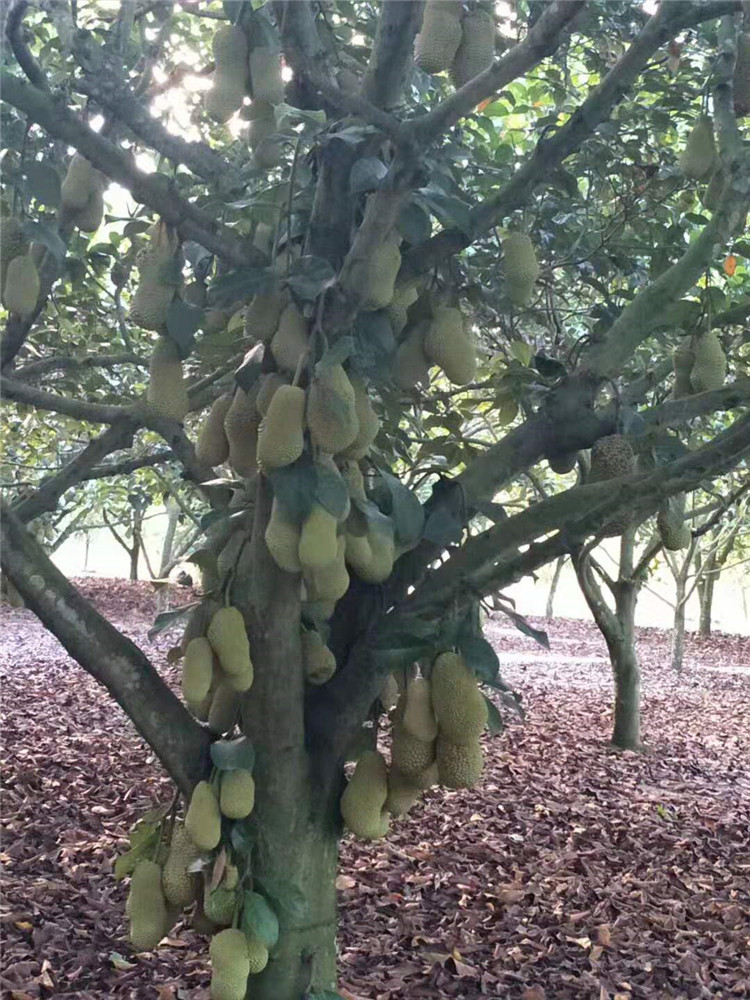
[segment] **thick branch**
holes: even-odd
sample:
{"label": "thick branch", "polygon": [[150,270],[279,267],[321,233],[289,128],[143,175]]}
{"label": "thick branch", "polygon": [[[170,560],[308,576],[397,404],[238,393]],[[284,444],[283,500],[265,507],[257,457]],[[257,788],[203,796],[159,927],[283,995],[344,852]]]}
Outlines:
{"label": "thick branch", "polygon": [[5,398],[32,406],[38,409],[63,414],[80,420],[111,424],[128,414],[125,407],[100,404],[75,399],[38,389],[11,378],[0,378],[0,394]]}
{"label": "thick branch", "polygon": [[125,364],[130,364],[148,368],[149,361],[132,354],[121,354],[119,355],[93,355],[83,358],[60,356],[54,356],[30,363],[14,370],[13,378],[24,381],[32,381],[51,371],[83,370],[101,367],[108,368],[115,368]]}
{"label": "thick branch", "polygon": [[80,481],[86,481],[128,474],[140,469],[163,464],[173,460],[174,456],[171,450],[163,449],[148,455],[123,460],[118,462],[95,467],[82,477]]}
{"label": "thick branch", "polygon": [[695,417],[720,411],[726,411],[750,404],[750,379],[744,378],[722,388],[674,400],[669,400],[659,405],[643,411],[639,414],[648,422],[672,427],[681,425]]}
{"label": "thick branch", "polygon": [[362,94],[371,104],[384,108],[389,108],[399,103],[412,59],[412,52],[414,39],[421,25],[424,5],[424,0],[383,0],[372,52],[362,83]]}
{"label": "thick branch", "polygon": [[76,661],[92,676],[105,687],[130,718],[183,792],[188,795],[195,783],[206,774],[210,735],[189,714],[138,647],[116,629],[89,604],[56,568],[14,513],[3,506],[0,522],[0,558],[4,572],[45,627],[53,633]]}

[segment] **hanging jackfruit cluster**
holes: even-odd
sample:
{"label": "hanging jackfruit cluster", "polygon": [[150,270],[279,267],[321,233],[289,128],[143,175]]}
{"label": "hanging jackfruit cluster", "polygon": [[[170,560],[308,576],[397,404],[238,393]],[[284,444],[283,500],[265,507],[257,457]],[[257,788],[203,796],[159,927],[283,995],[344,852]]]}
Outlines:
{"label": "hanging jackfruit cluster", "polygon": [[76,153],[70,163],[61,187],[60,200],[60,215],[62,223],[70,222],[83,232],[95,232],[101,225],[104,212],[104,202],[103,195],[108,183],[108,178],[80,154]]}
{"label": "hanging jackfruit cluster", "polygon": [[388,831],[390,819],[386,804],[388,793],[388,771],[386,763],[382,755],[374,751],[365,751],[358,759],[354,772],[346,787],[340,802],[341,813],[347,827],[356,837],[366,840],[381,839]]}
{"label": "hanging jackfruit cluster", "polygon": [[685,514],[686,496],[683,492],[668,499],[660,509],[657,515],[657,527],[660,537],[665,549],[674,551],[686,548],[691,544],[691,532],[689,527],[685,522]]}
{"label": "hanging jackfruit cluster", "polygon": [[507,294],[514,305],[520,307],[526,305],[531,299],[536,281],[539,275],[539,268],[534,247],[530,237],[526,234],[518,232],[512,232],[503,240],[503,249],[505,273],[505,283]]}
{"label": "hanging jackfruit cluster", "polygon": [[476,355],[474,345],[465,329],[463,315],[457,307],[439,307],[434,311],[424,337],[424,350],[428,360],[442,368],[449,381],[456,385],[463,385],[474,380],[476,373]]}
{"label": "hanging jackfruit cluster", "polygon": [[238,25],[222,25],[214,34],[212,44],[215,66],[211,89],[205,95],[205,107],[210,116],[222,124],[241,108],[245,96],[248,72],[248,44],[244,31]]}
{"label": "hanging jackfruit cluster", "polygon": [[712,119],[707,115],[702,115],[689,134],[685,146],[679,158],[679,167],[686,178],[700,180],[710,175],[716,165],[716,152]]}
{"label": "hanging jackfruit cluster", "polygon": [[433,665],[431,677],[432,702],[438,729],[436,752],[439,782],[449,788],[471,788],[479,779],[483,766],[483,756],[479,739],[487,723],[487,706],[478,686],[476,679],[463,657],[454,652],[444,652],[438,656]]}
{"label": "hanging jackfruit cluster", "polygon": [[461,15],[462,9],[460,0],[426,0],[421,29],[415,40],[415,64],[426,73],[439,73],[450,68],[462,39]]}
{"label": "hanging jackfruit cluster", "polygon": [[699,393],[717,389],[723,385],[727,370],[727,361],[720,340],[714,331],[709,330],[698,337],[694,347],[694,359],[690,373],[690,383],[693,391]]}
{"label": "hanging jackfruit cluster", "polygon": [[230,732],[236,723],[239,711],[239,694],[249,690],[253,681],[253,668],[247,634],[241,612],[236,608],[230,606],[216,610],[210,619],[205,636],[201,634],[191,637],[185,646],[182,673],[182,689],[185,702],[196,717],[208,722],[209,729],[216,734]]}
{"label": "hanging jackfruit cluster", "polygon": [[178,237],[165,223],[160,220],[148,230],[149,242],[138,254],[139,283],[130,304],[130,317],[134,323],[146,329],[161,333],[165,329],[169,308],[181,283],[182,264]]}
{"label": "hanging jackfruit cluster", "polygon": [[182,421],[190,408],[186,385],[183,376],[182,360],[177,345],[169,336],[163,335],[158,338],[150,359],[147,398],[149,408],[155,415],[178,421]]}
{"label": "hanging jackfruit cluster", "polygon": [[395,281],[401,265],[400,235],[394,230],[372,252],[366,260],[356,261],[353,267],[352,278],[352,286],[357,288],[361,297],[361,308],[366,311],[378,310],[389,306],[394,299]]}
{"label": "hanging jackfruit cluster", "polygon": [[461,22],[461,40],[450,67],[450,77],[457,88],[461,87],[492,65],[495,52],[495,23],[491,12],[480,6],[466,12]]}

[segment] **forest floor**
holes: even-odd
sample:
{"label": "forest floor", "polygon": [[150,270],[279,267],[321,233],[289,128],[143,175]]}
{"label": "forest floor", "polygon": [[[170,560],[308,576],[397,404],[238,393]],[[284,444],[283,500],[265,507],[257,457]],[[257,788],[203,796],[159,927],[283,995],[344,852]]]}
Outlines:
{"label": "forest floor", "polygon": [[[644,677],[643,752],[618,752],[610,747],[612,685],[604,644],[592,625],[573,620],[534,621],[550,633],[549,653],[498,617],[487,626],[506,680],[522,695],[526,721],[507,713],[506,732],[487,740],[483,783],[471,792],[430,791],[385,841],[370,845],[344,840],[339,880],[341,995],[349,1000],[420,1000],[426,998],[541,1000],[731,999],[750,996],[750,639],[728,635],[688,639],[685,668],[679,679],[669,671],[669,632],[653,629],[638,630]],[[172,794],[160,766],[104,691],[75,665],[28,611],[1,608],[0,667],[3,690],[2,908],[0,918],[4,948],[0,995],[12,999],[208,1000],[206,942],[180,923],[158,951],[134,956],[128,946],[123,914],[126,885],[116,883],[111,870],[135,819]],[[138,643],[172,683],[178,676],[165,657],[178,632],[146,637],[155,610],[150,585],[85,580],[80,585],[97,606]]]}

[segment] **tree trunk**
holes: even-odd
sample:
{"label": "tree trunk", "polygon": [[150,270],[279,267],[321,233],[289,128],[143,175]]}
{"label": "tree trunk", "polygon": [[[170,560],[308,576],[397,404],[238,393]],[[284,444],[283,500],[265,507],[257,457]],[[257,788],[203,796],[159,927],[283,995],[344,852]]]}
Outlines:
{"label": "tree trunk", "polygon": [[130,581],[138,581],[138,568],[139,558],[142,542],[142,517],[138,511],[134,509],[133,514],[132,543],[132,547],[130,550],[130,570],[129,577]]}
{"label": "tree trunk", "polygon": [[698,632],[702,637],[711,635],[712,619],[712,606],[716,576],[716,551],[712,550],[707,557],[702,570],[702,580],[698,587],[698,592],[700,611]]}
{"label": "tree trunk", "polygon": [[641,744],[640,719],[640,699],[641,677],[635,642],[635,613],[638,590],[633,581],[620,579],[616,587],[616,613],[620,635],[607,640],[615,683],[614,727],[612,741],[614,745],[626,749],[638,748]]}
{"label": "tree trunk", "polygon": [[170,564],[178,520],[180,512],[180,508],[173,498],[169,496],[166,506],[168,521],[163,541],[160,564],[158,573],[159,579],[164,579],[170,571]]}
{"label": "tree trunk", "polygon": [[[676,600],[672,638],[672,645],[671,664],[672,670],[678,673],[682,672],[684,654],[685,638],[685,618],[686,606],[685,593],[686,587],[685,574],[681,572],[676,575]],[[709,631],[710,629],[710,615],[709,617]]]}
{"label": "tree trunk", "polygon": [[553,618],[553,605],[556,592],[559,582],[566,557],[562,556],[556,561],[555,568],[549,591],[546,607],[545,615],[547,619]]}

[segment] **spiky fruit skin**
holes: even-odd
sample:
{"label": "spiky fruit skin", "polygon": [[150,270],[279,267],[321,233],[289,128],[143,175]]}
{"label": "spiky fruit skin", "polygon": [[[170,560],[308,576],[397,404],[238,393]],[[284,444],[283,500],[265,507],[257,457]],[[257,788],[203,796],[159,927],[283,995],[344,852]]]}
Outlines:
{"label": "spiky fruit skin", "polygon": [[673,399],[683,398],[692,394],[691,374],[695,358],[695,352],[688,346],[679,346],[673,351],[672,359],[674,374],[674,384],[672,394]]}
{"label": "spiky fruit skin", "polygon": [[333,563],[337,556],[337,521],[324,506],[315,502],[310,512],[303,524],[300,539],[298,553],[300,563],[304,571],[312,571],[321,570]]}
{"label": "spiky fruit skin", "polygon": [[392,733],[391,754],[392,765],[415,785],[420,778],[435,760],[435,740],[423,741],[412,736],[405,728],[402,721],[396,716],[393,721]]}
{"label": "spiky fruit skin", "polygon": [[268,289],[256,293],[246,310],[244,321],[244,333],[255,342],[269,342],[277,330],[282,313],[288,304],[288,294],[282,292],[276,284]]}
{"label": "spiky fruit skin", "polygon": [[468,744],[454,744],[439,735],[437,742],[436,753],[439,781],[445,787],[453,789],[472,788],[479,781],[483,767],[483,755],[480,743],[477,739]]}
{"label": "spiky fruit skin", "polygon": [[276,372],[272,372],[266,374],[261,377],[258,395],[256,402],[256,407],[258,412],[262,417],[266,416],[272,399],[278,389],[282,386],[288,384],[287,378]]}
{"label": "spiky fruit skin", "polygon": [[250,959],[248,953],[248,940],[242,931],[230,928],[220,932],[213,937],[210,944],[211,977],[210,990],[211,1000],[244,1000],[247,989],[247,982],[250,971]]}
{"label": "spiky fruit skin", "polygon": [[281,103],[284,98],[284,85],[281,73],[281,64],[279,52],[275,49],[267,46],[254,48],[250,51],[249,62],[253,99],[263,101],[273,105]]}
{"label": "spiky fruit skin", "polygon": [[415,41],[415,64],[426,73],[434,74],[449,69],[461,42],[462,33],[460,15],[461,9],[460,5],[449,0],[426,0],[421,30]]}
{"label": "spiky fruit skin", "polygon": [[451,743],[468,744],[478,739],[487,722],[487,706],[478,687],[476,677],[460,655],[452,652],[446,652],[439,655],[434,663],[431,678],[432,701],[440,735]]}
{"label": "spiky fruit skin", "polygon": [[375,584],[383,583],[391,575],[395,557],[395,545],[392,531],[382,530],[378,527],[371,525],[368,531],[367,538],[370,546],[371,558],[367,564],[354,567],[359,577],[365,582]]}
{"label": "spiky fruit skin", "polygon": [[0,221],[0,290],[4,289],[6,275],[9,264],[14,259],[27,254],[29,250],[29,244],[23,233],[21,221],[11,216],[1,216]]}
{"label": "spiky fruit skin", "polygon": [[220,785],[220,810],[223,815],[231,819],[243,819],[252,813],[255,800],[255,784],[252,774],[245,769],[239,769],[222,773]]}
{"label": "spiky fruit skin", "polygon": [[206,883],[203,901],[203,908],[206,916],[215,926],[222,927],[228,926],[232,923],[237,902],[236,892],[223,884],[210,891]]}
{"label": "spiky fruit skin", "polygon": [[158,339],[151,356],[149,371],[149,382],[147,392],[147,400],[150,410],[158,416],[182,422],[189,409],[189,401],[183,376],[182,363],[177,345],[170,337],[163,336]]}
{"label": "spiky fruit skin", "polygon": [[428,381],[429,375],[429,360],[425,351],[425,336],[429,326],[429,321],[420,321],[407,329],[406,336],[396,350],[392,366],[392,376],[395,383],[400,389],[407,391],[414,388],[417,384]]}
{"label": "spiky fruit skin", "polygon": [[719,389],[723,384],[726,376],[727,366],[726,357],[718,337],[713,331],[709,331],[699,338],[695,347],[695,358],[692,368],[690,378],[692,388],[697,393]]}
{"label": "spiky fruit skin", "polygon": [[200,857],[200,852],[182,824],[175,824],[169,851],[162,873],[162,888],[167,902],[181,909],[188,907],[198,899],[200,888],[200,880],[197,874],[188,871],[189,867]]}
{"label": "spiky fruit skin", "polygon": [[350,581],[345,562],[345,536],[338,536],[336,543],[336,556],[331,563],[319,569],[305,571],[304,579],[309,598],[316,601],[331,601],[335,602],[341,599],[348,589]]}
{"label": "spiky fruit skin", "polygon": [[248,956],[250,964],[250,975],[256,975],[263,971],[267,964],[269,956],[268,949],[264,943],[255,935],[251,935],[248,939],[247,946]]}
{"label": "spiky fruit skin", "polygon": [[415,738],[424,742],[429,742],[435,739],[437,735],[437,724],[432,705],[431,688],[430,681],[424,677],[414,678],[407,688],[405,705],[403,717],[403,726],[408,733]]}
{"label": "spiky fruit skin", "polygon": [[136,952],[151,950],[157,947],[164,934],[164,930],[167,920],[167,910],[161,882],[162,875],[160,866],[151,860],[140,860],[136,866],[132,876],[130,890],[126,910],[130,922],[129,941]]}
{"label": "spiky fruit skin", "polygon": [[407,814],[414,804],[420,797],[422,789],[412,784],[408,778],[391,765],[388,775],[388,794],[386,802],[386,808],[392,817],[399,817]]}
{"label": "spiky fruit skin", "polygon": [[257,460],[262,469],[271,469],[286,466],[297,460],[304,450],[305,409],[306,397],[304,390],[298,386],[288,385],[281,385],[274,394],[270,402],[268,411],[261,424],[258,437]]}
{"label": "spiky fruit skin", "polygon": [[464,332],[463,318],[459,309],[448,307],[441,307],[436,309],[424,340],[425,353],[432,362],[442,368],[448,379],[455,385],[463,385],[474,380],[476,373],[476,356],[474,346]]}
{"label": "spiky fruit skin", "polygon": [[[733,84],[734,111],[737,117],[742,118],[750,115],[750,31],[739,32],[737,39],[737,48]],[[748,15],[745,15],[746,24]]]}
{"label": "spiky fruit skin", "polygon": [[393,298],[386,308],[389,321],[395,336],[399,335],[407,325],[409,307],[418,299],[418,293],[416,287],[409,285],[394,289]]}
{"label": "spiky fruit skin", "polygon": [[184,657],[182,676],[182,689],[184,698],[188,702],[201,703],[208,694],[211,685],[213,674],[213,650],[208,640],[203,637],[196,637],[189,642]]}
{"label": "spiky fruit skin", "polygon": [[225,393],[216,399],[202,425],[196,445],[196,456],[199,462],[214,467],[218,466],[226,462],[229,456],[229,445],[224,428],[224,422],[232,402],[232,393]]}
{"label": "spiky fruit skin", "polygon": [[386,307],[392,300],[394,296],[395,280],[401,265],[401,254],[395,237],[391,236],[373,250],[368,260],[357,262],[353,276],[353,283],[362,294],[362,310],[373,311]]}
{"label": "spiky fruit skin", "polygon": [[213,695],[207,719],[209,728],[212,733],[219,735],[229,732],[233,728],[238,716],[239,708],[236,692],[227,681],[218,685]]}
{"label": "spiky fruit skin", "polygon": [[536,253],[531,239],[527,234],[516,232],[508,234],[503,243],[506,291],[513,305],[521,307],[527,304],[532,296],[535,284],[539,276],[539,267],[536,257]]}
{"label": "spiky fruit skin", "polygon": [[571,451],[569,452],[562,452],[548,457],[548,464],[553,471],[558,474],[566,474],[570,472],[575,468],[578,458],[578,451]]}
{"label": "spiky fruit skin", "polygon": [[657,527],[664,548],[671,551],[675,551],[686,548],[690,545],[692,535],[689,527],[684,520],[686,497],[683,492],[670,498],[660,509],[657,516]]}
{"label": "spiky fruit skin", "polygon": [[29,319],[33,314],[40,294],[40,282],[38,272],[31,253],[27,253],[11,259],[7,267],[3,289],[3,303],[8,311],[19,316],[24,320]]}
{"label": "spiky fruit skin", "polygon": [[207,637],[221,664],[222,669],[228,674],[233,675],[247,674],[252,668],[249,643],[243,617],[239,609],[231,606],[221,608],[215,612],[208,627]]}
{"label": "spiky fruit skin", "polygon": [[336,670],[336,660],[334,655],[315,629],[303,631],[301,636],[303,665],[305,680],[309,683],[315,685],[325,684],[334,674]]}
{"label": "spiky fruit skin", "polygon": [[205,107],[208,114],[220,123],[226,122],[242,105],[245,93],[248,51],[246,38],[241,28],[231,25],[225,25],[216,30],[212,42],[215,64],[212,89],[205,95]]}
{"label": "spiky fruit skin", "polygon": [[495,24],[492,15],[483,9],[478,8],[465,15],[461,23],[462,37],[451,66],[450,75],[455,86],[459,88],[492,65],[495,52]]}
{"label": "spiky fruit skin", "polygon": [[616,434],[599,439],[592,448],[589,482],[598,482],[632,474],[636,468],[636,462],[632,447],[627,439]]}
{"label": "spiky fruit skin", "polygon": [[308,393],[307,420],[312,442],[323,451],[331,455],[340,453],[352,444],[358,434],[359,426],[356,409],[354,388],[341,364],[336,364],[321,369],[313,380]]}
{"label": "spiky fruit skin", "polygon": [[297,525],[288,521],[284,518],[276,499],[274,498],[271,514],[265,532],[266,545],[276,565],[285,572],[294,573],[300,572],[302,568],[299,558],[300,531]]}
{"label": "spiky fruit skin", "polygon": [[218,804],[214,790],[207,781],[201,781],[194,788],[185,819],[185,828],[192,842],[202,851],[212,850],[218,845],[221,834],[221,819]]}
{"label": "spiky fruit skin", "polygon": [[342,796],[340,804],[342,816],[347,827],[356,837],[366,840],[374,840],[384,836],[388,827],[388,814],[385,808],[388,791],[386,763],[382,756],[374,751],[367,751],[359,757],[353,774]]}
{"label": "spiky fruit skin", "polygon": [[290,303],[282,311],[277,329],[271,340],[271,352],[277,364],[281,369],[294,373],[300,359],[308,349],[308,339],[307,324],[304,318],[294,303]]}
{"label": "spiky fruit skin", "polygon": [[679,166],[684,176],[691,179],[702,179],[711,173],[716,163],[716,152],[712,119],[708,115],[702,115],[689,134],[685,148],[679,158]]}
{"label": "spiky fruit skin", "polygon": [[381,424],[377,415],[371,404],[365,383],[359,377],[352,375],[349,379],[354,390],[355,410],[358,427],[358,432],[353,442],[341,452],[342,457],[356,461],[364,457],[369,451],[379,432]]}
{"label": "spiky fruit skin", "polygon": [[239,476],[249,477],[257,474],[257,439],[260,420],[255,405],[255,396],[238,386],[224,421],[224,429],[229,449],[229,464]]}

